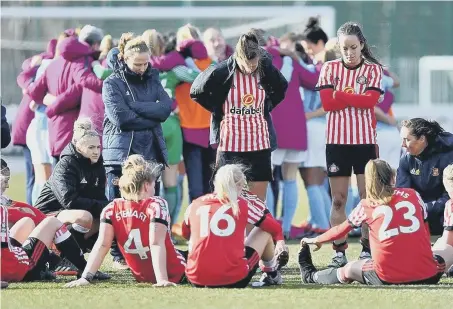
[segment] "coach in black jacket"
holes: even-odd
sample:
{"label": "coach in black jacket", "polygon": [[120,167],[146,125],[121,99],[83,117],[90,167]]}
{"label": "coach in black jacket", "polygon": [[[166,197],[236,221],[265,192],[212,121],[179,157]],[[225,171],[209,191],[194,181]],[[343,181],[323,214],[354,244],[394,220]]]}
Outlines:
{"label": "coach in black jacket", "polygon": [[61,155],[60,160],[55,167],[54,171],[42,190],[38,198],[35,206],[46,214],[53,213],[57,213],[63,210],[84,210],[90,212],[94,219],[99,219],[103,209],[108,203],[105,193],[106,176],[102,156],[96,163],[92,163],[90,159],[85,157],[76,149],[75,145],[71,142],[66,146]]}
{"label": "coach in black jacket", "polygon": [[[215,144],[219,143],[220,133],[220,124],[224,116],[223,107],[233,82],[233,76],[237,66],[234,54],[226,60],[216,65],[210,67],[199,75],[192,84],[190,92],[191,98],[212,113],[211,122],[210,144]],[[260,61],[259,65],[260,69],[261,85],[265,91],[266,95],[264,115],[268,125],[271,149],[273,152],[277,147],[277,139],[270,112],[284,99],[288,84],[286,80],[277,68],[272,65],[272,56],[268,53],[264,51],[264,56],[260,57]]]}
{"label": "coach in black jacket", "polygon": [[444,131],[436,121],[428,121],[421,118],[414,118],[402,122],[401,135],[403,139],[403,147],[407,149],[407,153],[401,157],[396,179],[396,187],[401,188],[411,188],[416,190],[421,196],[426,206],[428,214],[428,221],[432,235],[441,235],[443,228],[443,220],[445,203],[450,199],[443,184],[443,171],[448,165],[453,164],[453,134]]}

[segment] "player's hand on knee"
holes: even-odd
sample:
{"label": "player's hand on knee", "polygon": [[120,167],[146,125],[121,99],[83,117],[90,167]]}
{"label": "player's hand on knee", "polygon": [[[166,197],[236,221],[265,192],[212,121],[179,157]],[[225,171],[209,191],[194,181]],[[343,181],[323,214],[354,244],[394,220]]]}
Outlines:
{"label": "player's hand on knee", "polygon": [[87,280],[83,278],[80,278],[80,279],[72,281],[66,284],[64,287],[68,288],[77,287],[88,285],[91,283]]}
{"label": "player's hand on knee", "polygon": [[317,251],[322,247],[322,243],[319,242],[317,237],[315,238],[303,238],[301,241],[301,246],[308,245],[314,245],[317,247],[312,251]]}
{"label": "player's hand on knee", "polygon": [[156,287],[164,287],[177,286],[177,284],[164,280],[163,280],[159,282],[158,282],[152,286]]}

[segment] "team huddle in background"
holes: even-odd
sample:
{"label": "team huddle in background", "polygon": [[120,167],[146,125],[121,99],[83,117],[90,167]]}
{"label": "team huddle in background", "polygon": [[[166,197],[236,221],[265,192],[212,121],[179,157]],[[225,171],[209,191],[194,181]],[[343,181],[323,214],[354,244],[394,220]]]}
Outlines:
{"label": "team huddle in background", "polygon": [[[360,25],[350,21],[340,26],[333,45],[315,19],[311,19],[303,34],[289,33],[277,39],[255,28],[240,36],[234,50],[225,44],[220,32],[212,28],[205,31],[203,43],[198,29],[189,24],[180,28],[176,34],[163,35],[154,30],[147,30],[140,36],[124,32],[116,48],[111,39],[108,48],[101,29],[88,25],[79,30],[67,30],[49,45],[49,51],[27,60],[17,81],[25,94],[13,130],[13,143],[24,147],[25,158],[33,164],[34,181],[25,203],[11,200],[5,195],[11,175],[6,160],[1,162],[1,283],[55,279],[57,275],[75,275],[77,280],[67,283],[66,288],[87,285],[96,280],[108,280],[111,276],[98,270],[110,251],[117,269],[130,269],[137,282],[149,282],[162,287],[187,284],[197,287],[244,288],[283,285],[283,270],[290,258],[286,240],[302,239],[298,259],[302,283],[332,284],[358,282],[371,285],[404,284],[436,284],[444,274],[453,273],[453,136],[436,122],[418,118],[403,121],[399,132],[391,107],[394,98],[389,90],[399,82],[372,53]],[[308,222],[298,229],[292,225],[298,203],[297,173],[304,179],[311,213]],[[320,246],[332,242],[333,258],[327,269],[317,270],[308,245]],[[347,262],[347,235],[360,229],[362,249],[358,260]],[[190,203],[180,225],[178,219],[182,201],[182,176],[187,174]],[[2,149],[11,140],[2,105]],[[176,248],[174,237],[177,230],[188,243],[187,251]],[[351,174],[357,182],[357,194],[351,194]],[[281,181],[282,215],[277,213]],[[258,281],[250,283],[259,268],[262,274]],[[430,235],[442,235],[432,247]]]}

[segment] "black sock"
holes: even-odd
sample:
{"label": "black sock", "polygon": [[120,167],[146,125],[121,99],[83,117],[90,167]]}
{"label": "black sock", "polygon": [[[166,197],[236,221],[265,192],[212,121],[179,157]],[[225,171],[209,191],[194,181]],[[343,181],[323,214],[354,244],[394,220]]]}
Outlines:
{"label": "black sock", "polygon": [[87,263],[84,257],[83,253],[74,237],[71,234],[71,236],[55,245],[60,252],[61,252],[64,257],[65,257],[78,268],[79,271],[83,271],[85,268]]}
{"label": "black sock", "polygon": [[59,264],[61,260],[61,257],[55,253],[53,251],[49,250],[49,269],[53,270]]}
{"label": "black sock", "polygon": [[78,231],[73,228],[72,225],[66,225],[67,229],[72,235],[75,239],[79,246],[85,254],[87,252],[85,236],[85,234]]}
{"label": "black sock", "polygon": [[324,270],[316,272],[313,276],[313,280],[317,283],[322,284],[336,284],[341,283],[338,278],[337,275],[338,269],[336,268],[329,268]]}
{"label": "black sock", "polygon": [[279,271],[270,271],[272,272],[267,272],[267,273],[271,278],[275,278],[277,276],[278,272]]}
{"label": "black sock", "polygon": [[366,252],[370,254],[371,254],[370,246],[369,241],[369,239],[362,238],[361,237],[360,242],[362,245],[362,252]]}

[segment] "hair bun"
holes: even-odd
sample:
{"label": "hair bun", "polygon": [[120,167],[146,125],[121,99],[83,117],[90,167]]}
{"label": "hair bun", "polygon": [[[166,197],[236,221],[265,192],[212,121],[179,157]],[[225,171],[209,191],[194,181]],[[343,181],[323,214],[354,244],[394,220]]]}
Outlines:
{"label": "hair bun", "polygon": [[311,29],[316,28],[320,26],[319,18],[317,17],[310,17],[306,25],[306,29]]}
{"label": "hair bun", "polygon": [[74,124],[74,131],[78,132],[81,131],[87,131],[91,130],[93,126],[92,122],[90,118],[83,118],[76,120],[76,122]]}

